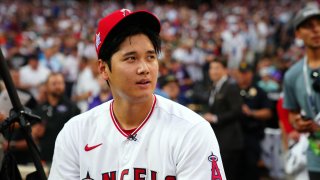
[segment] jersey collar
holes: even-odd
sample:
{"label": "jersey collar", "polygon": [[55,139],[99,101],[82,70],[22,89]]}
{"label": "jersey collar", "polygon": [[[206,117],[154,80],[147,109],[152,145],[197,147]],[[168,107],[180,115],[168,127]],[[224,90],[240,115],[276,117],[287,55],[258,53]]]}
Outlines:
{"label": "jersey collar", "polygon": [[147,116],[146,117],[138,127],[130,134],[125,133],[125,132],[121,127],[117,119],[114,114],[113,108],[114,100],[111,102],[110,107],[110,115],[113,122],[116,127],[121,134],[127,138],[132,135],[134,135],[144,126],[151,116],[152,114],[157,100],[155,95],[152,96],[154,96],[154,100],[153,101],[152,106]]}

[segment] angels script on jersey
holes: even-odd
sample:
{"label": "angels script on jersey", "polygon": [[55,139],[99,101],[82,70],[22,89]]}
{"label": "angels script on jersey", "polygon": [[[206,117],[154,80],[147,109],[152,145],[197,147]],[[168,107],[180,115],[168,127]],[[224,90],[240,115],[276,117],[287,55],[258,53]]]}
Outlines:
{"label": "angels script on jersey", "polygon": [[[141,168],[134,168],[133,170],[134,176],[134,180],[145,180],[146,178],[147,173],[147,169]],[[117,173],[116,171],[112,171],[112,172],[103,173],[102,176],[102,180],[116,180],[117,178]],[[128,176],[129,174],[129,169],[125,169],[121,172],[120,179],[121,180],[123,180],[125,176]],[[150,170],[150,172],[151,180],[157,180],[157,172],[155,171]],[[174,176],[168,176],[164,179],[167,180],[176,180],[176,177]]]}
{"label": "angels script on jersey", "polygon": [[[157,180],[157,172],[152,170],[150,170],[143,168],[133,168],[131,172],[130,169],[125,169],[120,173],[117,172],[119,171],[114,171],[103,173],[102,174],[102,180],[117,180],[120,174],[120,180],[122,180],[127,176],[131,175],[131,173],[133,171],[134,180]],[[218,165],[217,166],[218,157],[216,156],[212,153],[208,158],[208,161],[211,162],[211,180],[222,180],[222,179]],[[176,177],[171,175],[167,175],[164,180],[176,180]],[[89,172],[88,171],[86,177],[81,180],[93,180],[90,176]]]}

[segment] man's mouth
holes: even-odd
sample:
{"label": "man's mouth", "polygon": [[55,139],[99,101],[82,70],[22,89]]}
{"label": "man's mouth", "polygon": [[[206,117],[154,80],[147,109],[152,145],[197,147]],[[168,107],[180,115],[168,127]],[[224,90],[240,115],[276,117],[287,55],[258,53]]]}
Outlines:
{"label": "man's mouth", "polygon": [[148,80],[144,79],[145,80],[141,80],[136,83],[138,84],[147,84],[151,82],[152,81]]}

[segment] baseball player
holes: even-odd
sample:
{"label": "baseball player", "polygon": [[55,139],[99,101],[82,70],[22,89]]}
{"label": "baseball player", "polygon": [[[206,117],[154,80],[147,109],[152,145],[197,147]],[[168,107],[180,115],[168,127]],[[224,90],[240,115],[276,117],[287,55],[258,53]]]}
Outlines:
{"label": "baseball player", "polygon": [[99,60],[99,71],[110,87],[114,99],[107,102],[71,119],[64,127],[57,137],[51,171],[48,178],[54,180],[58,179],[109,180],[221,180],[226,179],[219,150],[219,146],[214,133],[208,122],[192,111],[172,101],[153,94],[156,86],[158,74],[158,61],[157,57],[160,51],[160,22],[156,16],[146,11],[138,11],[132,12],[126,9],[116,11],[105,17],[99,22],[95,38],[96,48]]}

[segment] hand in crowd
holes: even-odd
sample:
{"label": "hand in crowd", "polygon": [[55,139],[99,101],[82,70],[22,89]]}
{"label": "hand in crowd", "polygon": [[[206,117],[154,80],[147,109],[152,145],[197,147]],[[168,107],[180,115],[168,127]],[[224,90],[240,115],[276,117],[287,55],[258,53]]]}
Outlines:
{"label": "hand in crowd", "polygon": [[3,151],[7,151],[9,147],[9,144],[7,140],[4,140],[2,143],[2,147]]}
{"label": "hand in crowd", "polygon": [[0,112],[0,122],[4,121],[6,119],[5,115]]}
{"label": "hand in crowd", "polygon": [[291,123],[294,128],[299,132],[311,132],[320,131],[320,126],[315,122],[311,119],[302,118],[302,116],[301,115],[297,115],[292,119]]}
{"label": "hand in crowd", "polygon": [[298,131],[294,130],[292,131],[288,134],[288,138],[294,140],[296,142],[298,142],[300,137],[300,133]]}
{"label": "hand in crowd", "polygon": [[249,108],[250,107],[245,104],[243,104],[242,107],[242,111],[245,115],[250,116],[254,115],[253,114],[253,111]]}
{"label": "hand in crowd", "polygon": [[36,141],[41,137],[44,135],[45,129],[44,125],[39,123],[36,124],[35,123],[32,127],[32,131],[31,134],[34,140]]}
{"label": "hand in crowd", "polygon": [[209,122],[210,123],[215,123],[217,120],[217,116],[213,114],[209,113],[205,113],[204,115],[203,113],[203,118]]}

